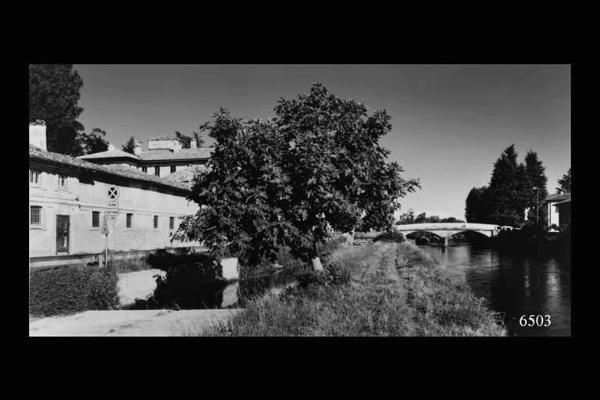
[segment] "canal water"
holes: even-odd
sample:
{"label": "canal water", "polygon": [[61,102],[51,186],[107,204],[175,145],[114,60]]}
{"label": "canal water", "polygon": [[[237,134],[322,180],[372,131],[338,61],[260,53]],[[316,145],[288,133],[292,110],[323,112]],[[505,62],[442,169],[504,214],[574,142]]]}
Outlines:
{"label": "canal water", "polygon": [[[481,248],[464,243],[451,244],[448,248],[425,245],[419,247],[437,259],[455,280],[463,280],[468,283],[475,295],[486,298],[488,307],[502,315],[510,336],[571,336],[571,260],[556,258],[542,258],[519,256],[503,253],[495,249]],[[550,315],[550,326],[546,327],[520,327],[519,318],[524,315],[526,319],[531,315]]]}

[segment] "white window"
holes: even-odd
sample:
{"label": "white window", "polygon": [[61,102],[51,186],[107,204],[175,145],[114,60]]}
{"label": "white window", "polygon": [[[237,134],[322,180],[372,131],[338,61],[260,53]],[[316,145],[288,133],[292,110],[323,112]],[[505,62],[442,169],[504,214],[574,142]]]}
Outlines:
{"label": "white window", "polygon": [[100,212],[98,211],[92,211],[92,227],[95,228],[99,228],[100,226]]}
{"label": "white window", "polygon": [[63,175],[59,175],[58,178],[58,186],[62,188],[66,188],[67,186],[67,176]]}
{"label": "white window", "polygon": [[39,185],[40,183],[40,179],[41,173],[40,171],[30,170],[29,173],[29,180],[30,184]]}
{"label": "white window", "polygon": [[37,227],[41,228],[42,226],[42,207],[40,206],[30,206],[30,226],[33,227]]}

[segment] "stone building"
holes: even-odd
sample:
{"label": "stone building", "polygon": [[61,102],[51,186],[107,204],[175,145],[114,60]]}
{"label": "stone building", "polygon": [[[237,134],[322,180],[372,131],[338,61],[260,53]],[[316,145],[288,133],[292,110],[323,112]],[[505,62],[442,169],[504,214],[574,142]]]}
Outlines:
{"label": "stone building", "polygon": [[138,164],[129,162],[131,158],[114,149],[104,152],[120,162],[110,165],[101,165],[65,155],[46,151],[45,125],[38,123],[30,126],[29,169],[29,246],[30,266],[46,266],[72,264],[96,260],[108,249],[111,254],[124,256],[141,254],[158,249],[181,247],[199,247],[198,243],[184,242],[172,239],[183,217],[196,213],[198,205],[186,199],[190,189],[187,184],[174,180],[167,180],[154,175],[141,172],[138,168]]}

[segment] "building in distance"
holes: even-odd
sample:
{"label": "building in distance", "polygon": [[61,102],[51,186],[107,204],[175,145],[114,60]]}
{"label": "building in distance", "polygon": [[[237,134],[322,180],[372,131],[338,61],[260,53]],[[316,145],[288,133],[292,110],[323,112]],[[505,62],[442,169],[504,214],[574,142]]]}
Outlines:
{"label": "building in distance", "polygon": [[169,175],[184,170],[189,172],[182,174],[187,177],[192,171],[202,170],[208,161],[214,148],[206,147],[197,147],[195,138],[191,138],[190,148],[182,148],[181,142],[177,139],[166,137],[160,137],[147,140],[147,148],[144,152],[141,141],[136,141],[136,145],[134,149],[134,154],[129,153],[116,149],[111,145],[107,151],[80,156],[80,159],[98,164],[113,165],[118,164],[122,164],[134,167],[145,173],[161,177],[165,177]]}

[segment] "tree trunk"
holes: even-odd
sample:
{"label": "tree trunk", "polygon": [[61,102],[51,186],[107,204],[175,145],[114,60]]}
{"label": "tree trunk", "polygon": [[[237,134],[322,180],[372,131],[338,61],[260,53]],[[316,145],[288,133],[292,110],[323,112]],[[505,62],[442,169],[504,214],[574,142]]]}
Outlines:
{"label": "tree trunk", "polygon": [[322,267],[321,261],[318,254],[318,247],[317,242],[314,242],[313,247],[314,256],[311,260],[313,269],[315,271],[323,271],[323,265]]}
{"label": "tree trunk", "polygon": [[321,263],[319,256],[312,258],[312,266],[314,271],[323,271],[323,267]]}

